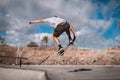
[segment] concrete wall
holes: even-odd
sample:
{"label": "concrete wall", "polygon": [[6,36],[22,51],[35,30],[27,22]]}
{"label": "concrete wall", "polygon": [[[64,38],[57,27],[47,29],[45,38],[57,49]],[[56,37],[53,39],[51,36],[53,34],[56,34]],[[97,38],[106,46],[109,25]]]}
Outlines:
{"label": "concrete wall", "polygon": [[13,69],[4,68],[0,68],[0,80],[46,80],[45,72],[43,71],[37,71],[27,70]]}

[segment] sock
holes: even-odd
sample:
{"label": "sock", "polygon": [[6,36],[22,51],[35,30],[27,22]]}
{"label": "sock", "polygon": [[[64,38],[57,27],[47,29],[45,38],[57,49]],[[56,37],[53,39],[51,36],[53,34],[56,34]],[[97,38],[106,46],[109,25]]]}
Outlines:
{"label": "sock", "polygon": [[59,44],[58,47],[61,48],[62,48],[61,44]]}

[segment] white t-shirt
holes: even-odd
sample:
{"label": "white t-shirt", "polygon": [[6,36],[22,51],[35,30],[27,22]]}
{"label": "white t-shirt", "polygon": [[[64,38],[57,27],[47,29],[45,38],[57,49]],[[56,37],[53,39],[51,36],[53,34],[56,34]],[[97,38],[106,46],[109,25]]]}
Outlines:
{"label": "white t-shirt", "polygon": [[66,20],[58,17],[50,17],[52,18],[48,18],[44,19],[44,21],[49,23],[49,24],[55,28],[58,27],[56,26],[62,22],[66,22]]}

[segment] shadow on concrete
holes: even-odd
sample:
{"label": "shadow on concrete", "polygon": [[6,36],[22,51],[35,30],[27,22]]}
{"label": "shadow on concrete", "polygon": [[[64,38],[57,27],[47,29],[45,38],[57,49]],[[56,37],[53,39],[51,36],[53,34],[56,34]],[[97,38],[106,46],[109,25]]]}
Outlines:
{"label": "shadow on concrete", "polygon": [[92,69],[80,68],[82,69],[75,69],[71,71],[68,72],[75,72],[86,71],[92,71]]}

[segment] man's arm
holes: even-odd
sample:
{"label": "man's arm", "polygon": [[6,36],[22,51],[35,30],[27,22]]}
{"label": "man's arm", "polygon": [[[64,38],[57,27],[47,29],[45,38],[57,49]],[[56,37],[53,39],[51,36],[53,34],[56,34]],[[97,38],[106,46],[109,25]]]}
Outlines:
{"label": "man's arm", "polygon": [[70,27],[71,32],[72,31],[74,38],[73,39],[73,43],[76,39],[76,35],[73,27],[72,26],[71,24]]}
{"label": "man's arm", "polygon": [[29,24],[39,23],[46,22],[43,20],[37,20],[33,21],[30,21]]}

